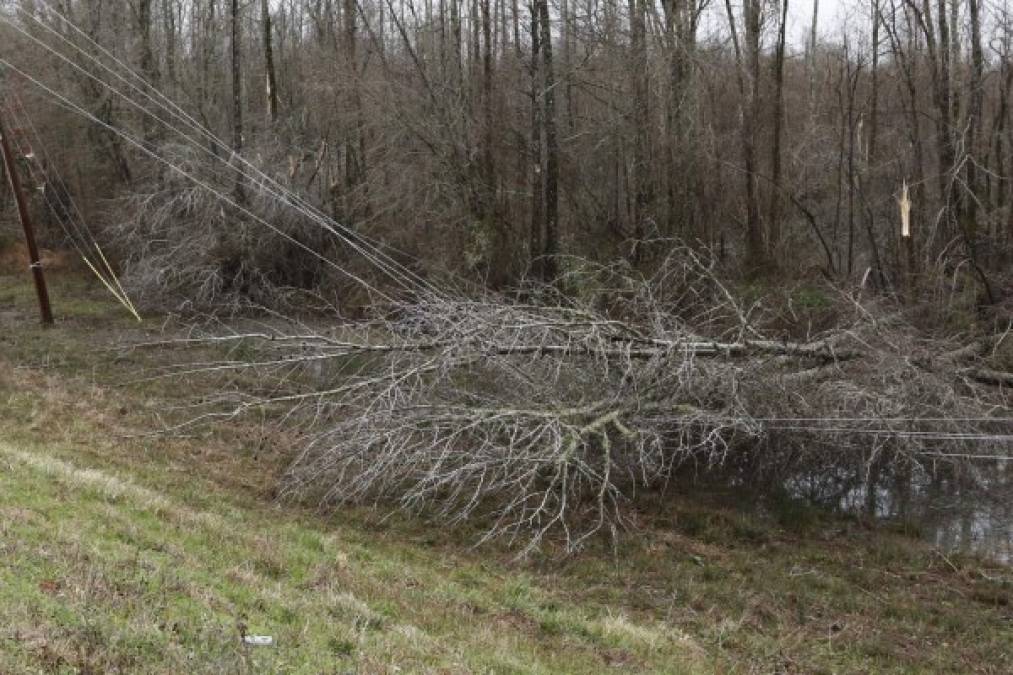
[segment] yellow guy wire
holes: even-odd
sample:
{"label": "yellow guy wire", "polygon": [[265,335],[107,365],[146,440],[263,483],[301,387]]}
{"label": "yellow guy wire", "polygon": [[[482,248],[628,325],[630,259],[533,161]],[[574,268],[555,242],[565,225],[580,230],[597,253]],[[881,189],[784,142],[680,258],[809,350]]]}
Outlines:
{"label": "yellow guy wire", "polygon": [[[143,321],[130,301],[124,292],[122,295],[113,287],[86,256],[82,254],[82,258],[87,265],[99,280],[124,308],[128,310],[139,322]],[[119,286],[119,282],[110,270],[111,277],[115,280],[116,285]]]}
{"label": "yellow guy wire", "polygon": [[122,286],[97,241],[95,247],[110,277],[114,282],[119,292],[122,299],[126,304],[129,310],[140,323],[141,319],[135,307]]}

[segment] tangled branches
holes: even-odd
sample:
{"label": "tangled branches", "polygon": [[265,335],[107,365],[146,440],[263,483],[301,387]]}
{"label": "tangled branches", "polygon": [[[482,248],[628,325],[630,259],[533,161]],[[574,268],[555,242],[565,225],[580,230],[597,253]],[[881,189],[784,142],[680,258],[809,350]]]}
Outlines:
{"label": "tangled branches", "polygon": [[[315,291],[322,288],[348,290],[351,286],[346,268],[355,276],[367,275],[366,267],[341,254],[342,240],[321,224],[322,212],[310,202],[284,193],[290,177],[281,170],[286,155],[281,148],[268,146],[263,149],[268,158],[262,163],[274,168],[271,176],[237,164],[217,166],[192,147],[166,142],[158,151],[175,171],[164,170],[139,185],[136,192],[115,201],[105,236],[124,264],[123,281],[146,307],[211,311],[224,316],[249,305],[280,307],[292,290]],[[242,200],[232,193],[239,179],[244,186]]]}
{"label": "tangled branches", "polygon": [[575,543],[607,522],[621,521],[622,484],[654,484],[665,479],[679,464],[691,460],[719,464],[739,436],[754,432],[718,373],[699,363],[688,341],[669,333],[670,344],[637,348],[623,325],[577,312],[434,300],[411,309],[437,320],[410,324],[405,334],[397,323],[386,324],[390,342],[352,347],[353,353],[383,355],[367,375],[346,383],[332,424],[314,438],[287,478],[290,491],[323,486],[326,500],[392,499],[410,509],[434,506],[451,521],[471,516],[476,509],[492,508],[493,532],[536,532],[535,539],[557,526]]}
{"label": "tangled branches", "polygon": [[856,304],[854,322],[803,341],[774,340],[764,334],[762,306],[742,304],[714,275],[712,261],[681,247],[648,279],[614,268],[571,267],[583,290],[564,301],[524,304],[495,298],[460,300],[433,293],[390,306],[372,321],[338,330],[245,334],[216,339],[244,342],[257,356],[225,363],[227,369],[255,369],[258,383],[276,382],[273,393],[225,400],[224,416],[267,405],[283,407],[289,421],[302,418],[308,430],[306,446],[284,477],[284,493],[334,503],[382,502],[434,514],[450,523],[477,517],[489,524],[488,535],[520,536],[532,547],[553,533],[571,548],[598,531],[621,527],[637,491],[661,488],[682,470],[706,471],[729,466],[746,467],[746,482],[794,477],[801,469],[851,477],[895,461],[918,467],[956,459],[972,445],[976,453],[999,453],[1009,440],[992,418],[1002,400],[980,390],[939,346],[925,344],[898,319],[878,320]]}

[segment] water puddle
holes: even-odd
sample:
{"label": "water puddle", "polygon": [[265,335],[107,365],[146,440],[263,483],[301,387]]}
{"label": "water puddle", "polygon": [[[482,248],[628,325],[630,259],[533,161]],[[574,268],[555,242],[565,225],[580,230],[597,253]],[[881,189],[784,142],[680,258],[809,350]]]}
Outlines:
{"label": "water puddle", "polygon": [[788,485],[789,491],[797,496],[844,511],[912,525],[928,540],[943,552],[969,552],[1001,563],[1013,565],[1013,460],[983,461],[962,469],[959,475],[945,469],[929,472],[880,474],[857,479],[854,474],[833,477],[821,476],[819,480],[807,477],[793,479]]}

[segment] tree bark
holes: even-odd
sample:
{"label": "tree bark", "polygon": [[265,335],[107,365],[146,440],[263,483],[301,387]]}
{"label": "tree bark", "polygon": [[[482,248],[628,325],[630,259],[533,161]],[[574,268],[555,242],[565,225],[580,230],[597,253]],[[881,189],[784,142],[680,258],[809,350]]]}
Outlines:
{"label": "tree bark", "polygon": [[[231,0],[230,9],[231,31],[231,64],[232,86],[232,151],[237,157],[242,154],[243,146],[242,82],[241,51],[241,31],[238,0]],[[240,204],[245,204],[245,190],[241,172],[237,172],[235,184],[235,199]]]}
{"label": "tree bark", "polygon": [[531,270],[534,275],[544,277],[542,253],[543,249],[544,210],[543,167],[543,134],[541,93],[545,89],[541,76],[540,29],[538,12],[532,7],[530,19],[531,59],[529,69],[531,82],[530,97],[530,114],[531,126],[529,148],[531,203],[529,243],[529,251]]}
{"label": "tree bark", "polygon": [[879,74],[880,14],[880,0],[871,0],[872,8],[871,43],[872,50],[871,59],[870,82],[869,131],[866,159],[869,166],[875,162],[878,136]]}
{"label": "tree bark", "polygon": [[757,171],[756,150],[756,131],[759,119],[759,98],[758,93],[761,20],[761,9],[760,0],[744,0],[743,10],[744,36],[744,46],[740,44],[734,12],[730,0],[724,1],[735,54],[737,78],[742,104],[740,108],[741,120],[741,140],[743,161],[746,205],[746,266],[751,272],[764,268],[766,264],[756,176]]}
{"label": "tree bark", "polygon": [[789,0],[781,0],[781,12],[774,64],[775,91],[772,154],[772,187],[767,244],[768,254],[775,255],[781,244],[782,160],[782,132],[784,124],[784,72],[786,37],[786,28]]}
{"label": "tree bark", "polygon": [[544,276],[547,281],[556,282],[558,278],[559,230],[558,210],[559,206],[558,184],[559,178],[559,150],[558,146],[555,97],[556,83],[553,67],[551,27],[548,0],[534,0],[539,17],[540,44],[543,88],[541,93],[543,105],[542,120],[545,143],[545,176],[544,191],[545,199],[544,222],[544,245],[543,252],[545,259],[543,267]]}
{"label": "tree bark", "polygon": [[641,260],[642,243],[646,236],[645,224],[648,219],[652,195],[650,183],[648,151],[650,140],[650,106],[648,86],[648,66],[645,29],[646,19],[646,0],[629,0],[631,32],[631,66],[632,98],[630,102],[632,111],[633,159],[632,173],[633,183],[633,245],[631,251],[631,261],[635,263]]}
{"label": "tree bark", "polygon": [[968,88],[969,109],[968,118],[968,144],[971,161],[967,162],[967,186],[970,193],[965,201],[965,213],[972,237],[977,235],[977,209],[980,196],[977,173],[977,162],[981,159],[978,154],[979,136],[982,126],[984,61],[981,32],[980,0],[968,0],[971,35],[971,75]]}
{"label": "tree bark", "polygon": [[273,36],[272,23],[268,0],[261,0],[262,37],[265,62],[265,89],[269,120],[273,124],[277,123],[279,113],[278,104],[277,81],[274,59]]}

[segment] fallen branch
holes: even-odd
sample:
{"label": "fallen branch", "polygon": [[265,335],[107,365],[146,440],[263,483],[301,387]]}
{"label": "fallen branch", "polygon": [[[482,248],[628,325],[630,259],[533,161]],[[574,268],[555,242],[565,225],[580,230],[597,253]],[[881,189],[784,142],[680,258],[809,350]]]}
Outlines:
{"label": "fallen branch", "polygon": [[986,368],[965,368],[958,371],[961,375],[987,385],[1013,387],[1013,373],[994,370]]}

